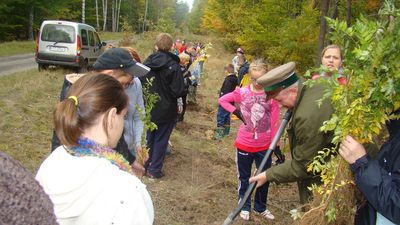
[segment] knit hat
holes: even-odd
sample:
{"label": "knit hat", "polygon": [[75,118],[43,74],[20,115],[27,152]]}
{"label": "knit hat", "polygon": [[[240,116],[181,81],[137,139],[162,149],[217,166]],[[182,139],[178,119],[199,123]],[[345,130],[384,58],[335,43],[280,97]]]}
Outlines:
{"label": "knit hat", "polygon": [[52,203],[37,181],[35,180],[33,175],[18,162],[4,153],[0,151],[0,224],[27,225],[31,224],[33,225],[44,224],[48,225],[57,224]]}

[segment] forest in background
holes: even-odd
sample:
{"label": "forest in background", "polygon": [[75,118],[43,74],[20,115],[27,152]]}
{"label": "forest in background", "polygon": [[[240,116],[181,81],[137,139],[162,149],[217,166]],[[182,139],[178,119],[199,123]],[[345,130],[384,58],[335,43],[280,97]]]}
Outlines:
{"label": "forest in background", "polygon": [[[301,0],[297,1],[283,0],[279,1],[275,0],[195,0],[192,12],[187,12],[184,17],[175,17],[178,5],[187,5],[180,2],[168,1],[150,0],[142,1],[142,18],[142,22],[132,23],[123,10],[126,2],[113,0],[106,10],[111,19],[107,16],[105,30],[119,31],[125,27],[131,27],[133,32],[142,32],[150,30],[169,32],[173,34],[180,30],[188,33],[178,35],[194,40],[192,33],[202,33],[196,40],[211,41],[220,45],[210,55],[207,72],[217,73],[221,65],[230,61],[231,57],[221,47],[221,42],[232,54],[238,46],[243,47],[247,55],[253,57],[262,56],[267,58],[272,66],[286,61],[297,61],[298,70],[303,71],[311,66],[318,66],[320,49],[330,43],[337,43],[343,47],[345,69],[343,74],[348,80],[348,85],[338,85],[335,79],[318,79],[329,83],[329,89],[324,96],[330,98],[336,110],[334,115],[321,129],[335,131],[335,139],[338,143],[347,134],[370,141],[376,136],[383,139],[382,123],[388,119],[392,111],[399,108],[400,77],[398,60],[400,51],[400,22],[399,0],[384,1],[372,0],[357,1],[345,0]],[[313,207],[306,215],[304,224],[341,224],[352,221],[355,203],[352,197],[354,192],[348,186],[354,187],[347,165],[340,157],[334,158],[332,153],[332,160],[321,163],[315,156],[313,163],[319,163],[317,168],[324,172],[324,185],[313,190],[317,193]],[[7,7],[0,2],[0,12],[13,4],[14,14],[8,14],[7,18],[1,13],[1,32],[8,29],[9,40],[29,38],[29,29],[19,23],[21,29],[14,28],[14,33],[8,23],[4,23],[5,19],[26,21],[26,17],[16,17],[17,13],[22,12],[22,8],[14,7],[16,2],[26,2],[22,1],[9,2]],[[203,163],[208,160],[198,160],[198,151],[190,151],[191,157],[182,157],[176,161],[176,165],[182,165],[182,159],[189,159],[186,165],[192,165],[193,170],[184,177],[193,179],[193,171],[200,171],[198,165],[204,167]],[[198,137],[203,137],[207,126],[202,123],[189,127],[199,127],[193,142],[184,147],[190,150],[202,148],[205,143],[212,145],[216,143],[205,140],[198,141]],[[76,21],[82,20],[95,26],[89,19],[94,16],[89,13],[87,1],[77,1]],[[136,44],[141,44],[147,41],[148,47],[152,44],[148,34],[155,36],[158,32],[146,32]],[[35,113],[43,111],[7,98],[7,104],[20,104],[25,112],[33,108]],[[213,209],[212,213],[207,212],[200,215],[215,215],[213,204],[220,194],[216,195],[203,209]],[[234,160],[221,160],[221,154],[216,157],[208,157],[221,162],[224,167],[232,167]],[[38,28],[39,21],[34,27],[30,21],[50,19],[33,15],[28,21],[28,27]],[[210,118],[215,116],[211,108],[202,109],[202,114]],[[211,172],[219,172],[220,168],[213,167],[204,180],[195,180],[201,183],[209,178]],[[320,154],[327,156],[336,149],[324,149]],[[192,210],[201,213],[197,206],[192,208],[183,207],[181,211]],[[233,187],[233,183],[223,181],[220,186]],[[37,93],[46,97],[52,96],[40,89]],[[210,85],[209,93],[215,93],[215,88],[219,85]],[[214,97],[203,97],[206,101],[215,101]],[[176,189],[168,187],[154,193]],[[24,120],[4,120],[8,122],[24,122]],[[193,221],[193,215],[188,213],[189,217],[187,221]],[[205,189],[211,189],[216,186],[209,184]],[[185,167],[173,171],[185,171]],[[209,85],[202,84],[203,90]],[[213,81],[209,76],[205,81]],[[193,196],[193,188],[188,191]],[[12,111],[4,110],[8,115]],[[170,215],[171,209],[164,215]],[[103,21],[99,19],[99,23],[104,25]],[[199,163],[193,167],[195,160]],[[34,136],[29,134],[28,140]],[[180,188],[182,180],[178,180]],[[64,14],[58,13],[57,18]],[[17,85],[25,83],[18,81]],[[168,202],[176,203],[174,199]],[[225,198],[221,200],[226,205]],[[205,106],[213,105],[209,102]],[[290,209],[292,205],[282,211]],[[5,84],[3,88],[10,86]]]}
{"label": "forest in background", "polygon": [[376,17],[379,9],[383,4],[383,0],[234,0],[194,0],[191,13],[186,2],[173,0],[67,0],[63,1],[55,0],[3,0],[0,4],[0,41],[23,40],[34,40],[42,21],[48,19],[57,19],[88,23],[100,31],[123,31],[128,26],[129,31],[137,33],[152,30],[174,34],[178,32],[201,34],[215,34],[221,38],[226,48],[233,52],[239,46],[245,49],[247,55],[267,58],[271,64],[280,64],[289,60],[298,62],[300,71],[310,67],[319,65],[319,52],[329,43],[329,35],[330,31],[327,27],[325,16],[334,19],[346,20],[348,27],[357,20],[361,14],[371,17]]}
{"label": "forest in background", "polygon": [[0,4],[0,42],[4,41],[21,40],[34,40],[42,22],[49,19],[73,21],[86,23],[93,26],[99,31],[105,31],[118,32],[124,29],[121,25],[125,22],[131,27],[133,32],[139,32],[155,30],[174,33],[176,28],[183,27],[189,11],[189,6],[184,2],[172,0],[62,0],[2,0]]}

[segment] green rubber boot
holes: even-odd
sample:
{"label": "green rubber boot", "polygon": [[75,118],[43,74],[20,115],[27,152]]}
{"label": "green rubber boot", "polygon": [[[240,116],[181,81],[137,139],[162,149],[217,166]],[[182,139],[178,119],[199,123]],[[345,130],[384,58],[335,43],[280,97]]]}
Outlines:
{"label": "green rubber boot", "polygon": [[215,129],[214,136],[216,139],[222,139],[224,136],[224,127],[218,127]]}
{"label": "green rubber boot", "polygon": [[229,135],[230,131],[230,126],[225,126],[224,129],[224,136],[225,136]]}

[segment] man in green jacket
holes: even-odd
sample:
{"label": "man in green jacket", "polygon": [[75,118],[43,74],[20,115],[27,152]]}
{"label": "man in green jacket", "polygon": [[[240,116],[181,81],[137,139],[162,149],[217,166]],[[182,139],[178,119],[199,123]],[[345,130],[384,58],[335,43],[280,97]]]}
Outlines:
{"label": "man in green jacket", "polygon": [[319,107],[317,101],[323,97],[324,84],[316,84],[311,87],[303,85],[304,79],[298,77],[295,73],[295,63],[291,62],[274,69],[264,75],[257,80],[257,83],[263,85],[267,95],[277,101],[284,107],[292,110],[292,116],[287,129],[292,159],[269,169],[255,177],[250,178],[250,182],[257,182],[257,187],[268,181],[278,183],[297,182],[298,184],[300,199],[300,204],[307,204],[312,194],[308,189],[311,185],[320,183],[320,177],[311,173],[307,172],[307,167],[320,150],[332,147],[331,141],[334,134],[321,132],[319,129],[323,124],[324,121],[328,120],[333,112],[329,99],[324,100]]}

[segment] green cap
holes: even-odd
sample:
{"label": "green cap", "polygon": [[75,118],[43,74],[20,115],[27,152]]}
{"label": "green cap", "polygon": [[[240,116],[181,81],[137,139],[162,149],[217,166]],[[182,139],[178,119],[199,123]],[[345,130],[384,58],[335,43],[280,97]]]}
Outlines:
{"label": "green cap", "polygon": [[285,89],[286,88],[298,81],[298,77],[295,72],[295,65],[297,65],[293,62],[290,62],[273,69],[257,79],[257,83],[263,86],[265,91],[269,92],[277,90],[279,88]]}

